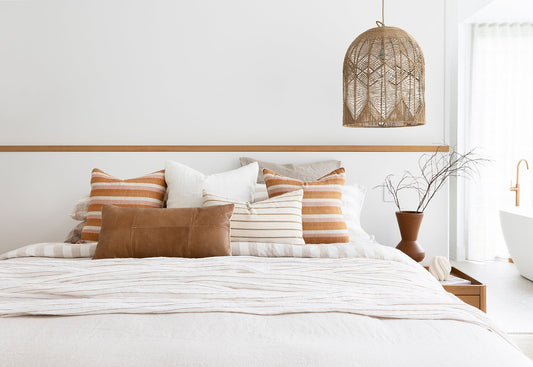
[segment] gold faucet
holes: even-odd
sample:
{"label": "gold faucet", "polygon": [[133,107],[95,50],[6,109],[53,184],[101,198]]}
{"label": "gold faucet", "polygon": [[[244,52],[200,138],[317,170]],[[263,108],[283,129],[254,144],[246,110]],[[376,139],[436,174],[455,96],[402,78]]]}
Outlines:
{"label": "gold faucet", "polygon": [[529,170],[529,165],[527,160],[525,159],[520,159],[517,165],[517,172],[516,185],[512,187],[512,180],[511,182],[511,186],[510,191],[514,191],[515,193],[515,206],[519,207],[520,203],[520,189],[519,180],[520,164],[525,161],[527,169]]}

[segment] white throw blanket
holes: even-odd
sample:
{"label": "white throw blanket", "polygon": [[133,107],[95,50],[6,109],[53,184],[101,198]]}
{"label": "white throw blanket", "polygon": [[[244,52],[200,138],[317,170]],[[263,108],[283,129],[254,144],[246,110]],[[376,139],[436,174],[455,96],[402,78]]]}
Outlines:
{"label": "white throw blanket", "polygon": [[0,262],[0,316],[41,315],[78,315],[120,313],[151,313],[230,312],[264,315],[313,312],[345,312],[383,318],[422,319],[447,319],[467,322],[496,330],[483,313],[467,305],[443,290],[439,283],[424,269],[396,250],[378,245],[357,247],[351,254],[358,257],[332,258],[269,258],[238,256],[197,259],[167,258],[90,260],[84,259],[17,258]]}

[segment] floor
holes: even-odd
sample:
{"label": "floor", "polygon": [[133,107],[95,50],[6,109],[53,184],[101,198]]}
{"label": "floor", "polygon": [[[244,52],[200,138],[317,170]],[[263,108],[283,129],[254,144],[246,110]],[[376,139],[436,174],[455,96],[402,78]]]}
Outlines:
{"label": "floor", "polygon": [[472,262],[451,262],[455,267],[487,285],[487,314],[503,330],[508,333],[517,346],[533,360],[533,282],[521,277],[514,264],[502,261],[484,262]]}

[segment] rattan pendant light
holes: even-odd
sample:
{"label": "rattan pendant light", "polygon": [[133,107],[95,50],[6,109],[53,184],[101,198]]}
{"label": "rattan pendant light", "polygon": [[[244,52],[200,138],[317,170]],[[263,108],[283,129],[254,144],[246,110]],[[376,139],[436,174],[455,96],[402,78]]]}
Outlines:
{"label": "rattan pendant light", "polygon": [[377,21],[377,27],[368,30],[357,37],[349,47],[344,60],[343,73],[343,126],[350,127],[399,127],[425,125],[425,100],[424,95],[425,85],[423,53],[414,38],[400,28],[385,26],[384,20],[384,0],[382,0],[382,22]]}

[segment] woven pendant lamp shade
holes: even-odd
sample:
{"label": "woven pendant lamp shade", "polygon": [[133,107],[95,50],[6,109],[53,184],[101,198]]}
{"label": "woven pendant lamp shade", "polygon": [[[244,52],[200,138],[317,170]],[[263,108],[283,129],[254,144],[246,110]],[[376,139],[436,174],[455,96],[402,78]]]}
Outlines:
{"label": "woven pendant lamp shade", "polygon": [[398,28],[385,26],[378,21],[378,27],[370,29],[358,36],[348,49],[344,60],[343,75],[343,125],[347,127],[394,127],[415,126],[425,124],[425,103],[424,92],[425,88],[424,59],[422,51],[414,38],[404,31]]}

